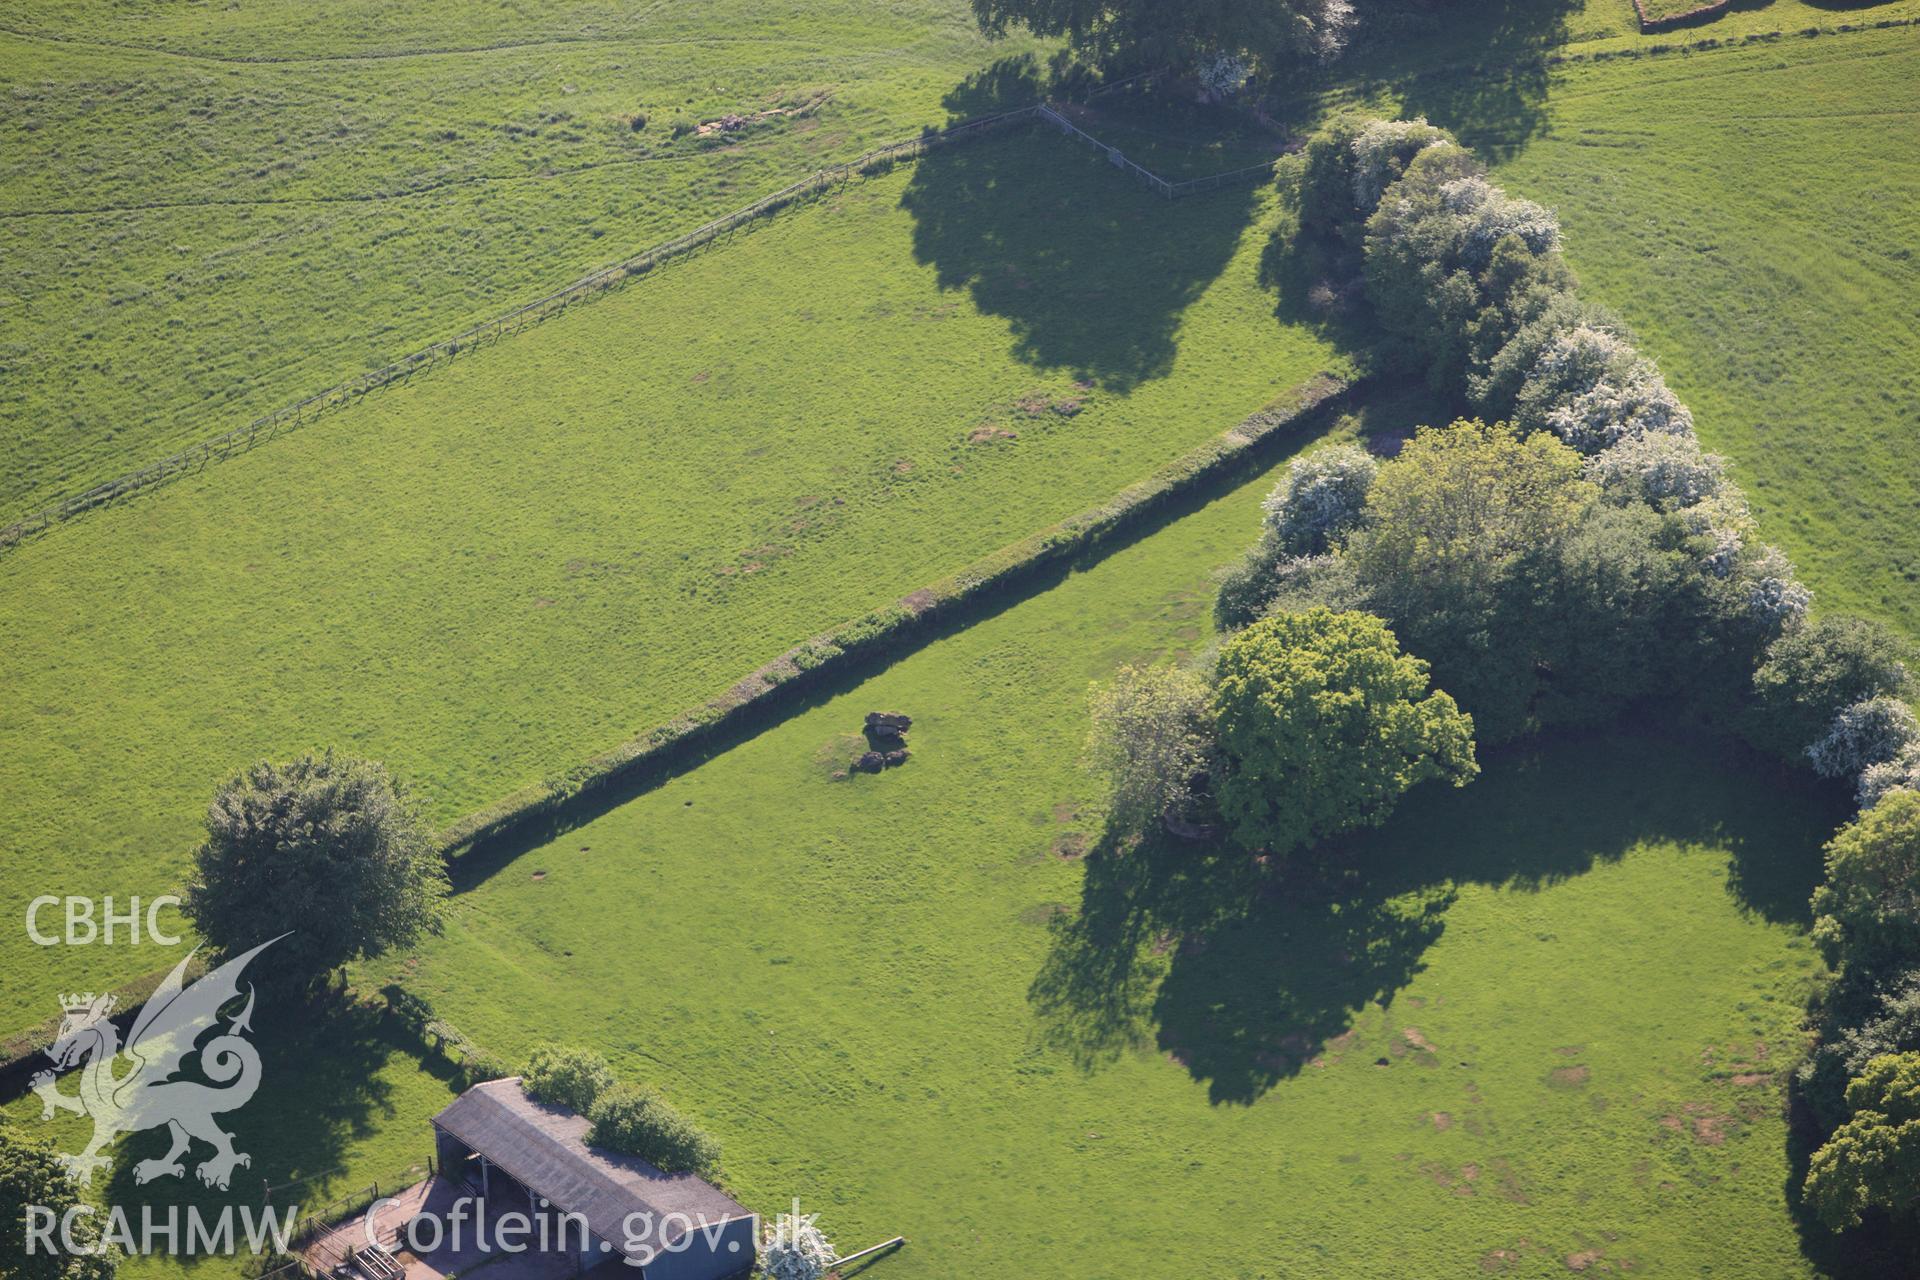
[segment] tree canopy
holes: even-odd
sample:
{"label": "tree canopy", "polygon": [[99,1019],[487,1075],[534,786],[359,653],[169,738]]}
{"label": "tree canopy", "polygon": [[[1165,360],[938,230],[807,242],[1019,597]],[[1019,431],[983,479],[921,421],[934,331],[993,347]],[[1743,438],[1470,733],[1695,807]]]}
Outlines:
{"label": "tree canopy", "polygon": [[348,962],[411,944],[438,927],[449,882],[419,809],[382,765],[328,752],[283,764],[259,763],[220,787],[206,813],[207,838],[196,852],[184,909],[202,936],[229,955],[288,933],[256,962],[263,974],[312,985]]}
{"label": "tree canopy", "polygon": [[1557,620],[1537,608],[1542,579],[1552,575],[1558,553],[1598,500],[1595,487],[1582,478],[1581,457],[1546,433],[1523,438],[1506,426],[1464,420],[1446,429],[1424,428],[1379,472],[1369,492],[1364,525],[1347,539],[1347,551],[1370,603],[1394,625],[1410,646],[1432,662],[1438,681],[1470,708],[1487,740],[1505,740],[1531,727],[1543,664],[1550,662],[1563,637],[1542,632]]}
{"label": "tree canopy", "polygon": [[19,1246],[13,1257],[0,1262],[0,1274],[11,1280],[114,1280],[120,1256],[115,1248],[93,1253],[100,1240],[101,1215],[84,1213],[75,1216],[72,1223],[74,1242],[82,1251],[73,1255],[62,1250],[25,1252],[24,1241],[28,1206],[41,1206],[54,1214],[56,1246],[60,1243],[59,1225],[69,1210],[83,1202],[77,1188],[50,1144],[29,1140],[0,1119],[0,1215],[9,1244]]}
{"label": "tree canopy", "polygon": [[1171,65],[1185,69],[1209,53],[1245,55],[1264,64],[1293,57],[1329,57],[1341,48],[1353,15],[1350,0],[1220,0],[1202,5],[1183,0],[972,0],[979,27],[989,35],[1003,35],[1014,26],[1025,27],[1036,35],[1065,38],[1076,53],[1096,64],[1131,68]]}
{"label": "tree canopy", "polygon": [[1395,636],[1380,619],[1367,614],[1314,609],[1300,614],[1280,614],[1253,624],[1231,639],[1221,653],[1214,697],[1223,774],[1215,787],[1220,809],[1242,844],[1285,851],[1331,834],[1384,820],[1402,794],[1419,781],[1441,777],[1461,786],[1478,772],[1473,753],[1473,723],[1444,692],[1430,692],[1425,662],[1401,653]]}
{"label": "tree canopy", "polygon": [[1846,1089],[1846,1100],[1853,1114],[1812,1157],[1804,1184],[1805,1199],[1821,1220],[1836,1231],[1858,1223],[1864,1210],[1877,1207],[1898,1216],[1908,1216],[1920,1202],[1920,1052],[1875,1057]]}
{"label": "tree canopy", "polygon": [[1199,675],[1169,666],[1137,667],[1120,667],[1110,681],[1093,685],[1090,696],[1091,726],[1088,741],[1089,764],[1109,782],[1109,816],[1118,827],[1137,829],[1160,819],[1164,813],[1188,800],[1192,778],[1205,766],[1210,744],[1206,683]]}
{"label": "tree canopy", "polygon": [[600,1094],[591,1111],[590,1143],[640,1157],[669,1173],[691,1172],[710,1177],[718,1171],[720,1146],[652,1089],[619,1083]]}
{"label": "tree canopy", "polygon": [[569,1108],[583,1115],[589,1112],[600,1095],[616,1084],[614,1073],[604,1057],[593,1051],[573,1046],[546,1044],[535,1049],[528,1062],[523,1079],[523,1087],[528,1094],[542,1101]]}
{"label": "tree canopy", "polygon": [[1888,961],[1920,956],[1920,793],[1904,789],[1891,792],[1836,834],[1826,850],[1827,879],[1813,894],[1814,936],[1832,962],[1873,969]]}

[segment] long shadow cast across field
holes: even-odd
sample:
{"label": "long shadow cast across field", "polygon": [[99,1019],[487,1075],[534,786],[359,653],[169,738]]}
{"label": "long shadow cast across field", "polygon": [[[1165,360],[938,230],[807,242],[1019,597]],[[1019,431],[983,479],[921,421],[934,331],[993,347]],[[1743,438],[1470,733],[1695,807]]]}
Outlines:
{"label": "long shadow cast across field", "polygon": [[[310,1208],[350,1190],[337,1179],[352,1144],[378,1131],[396,1115],[395,1101],[379,1073],[394,1054],[421,1058],[448,1079],[452,1069],[420,1054],[418,1045],[384,1012],[332,992],[309,1001],[294,995],[261,993],[250,1038],[263,1059],[259,1090],[245,1106],[220,1119],[250,1163],[233,1171],[228,1189],[204,1186],[196,1175],[196,1166],[213,1152],[198,1141],[183,1159],[185,1175],[160,1177],[141,1185],[134,1176],[137,1160],[163,1156],[169,1147],[164,1129],[128,1134],[119,1143],[123,1155],[107,1187],[105,1203],[121,1206],[135,1217],[146,1204],[162,1215],[168,1205],[197,1205],[209,1215],[230,1204],[262,1205],[264,1186],[276,1188],[272,1203]],[[422,1160],[432,1151],[428,1133],[421,1131],[418,1155]],[[400,1174],[399,1168],[378,1171],[382,1177]],[[190,1079],[197,1060],[186,1062]]]}
{"label": "long shadow cast across field", "polygon": [[1568,739],[1500,752],[1470,788],[1417,790],[1387,827],[1316,851],[1317,869],[1270,867],[1222,845],[1204,847],[1156,836],[1124,851],[1108,841],[1089,856],[1080,911],[1056,921],[1052,948],[1028,994],[1048,1040],[1088,1069],[1150,1043],[1181,1062],[1217,1103],[1251,1103],[1328,1048],[1369,1002],[1387,1005],[1423,969],[1423,954],[1441,935],[1459,885],[1489,883],[1529,892],[1566,880],[1649,842],[1696,844],[1731,852],[1728,890],[1742,908],[1770,920],[1801,919],[1820,870],[1819,849],[1835,818],[1830,797],[1798,782],[1715,761],[1700,748],[1635,734]]}
{"label": "long shadow cast across field", "polygon": [[1579,0],[1493,0],[1489,3],[1425,9],[1407,20],[1426,28],[1384,32],[1377,41],[1362,43],[1328,69],[1325,76],[1362,100],[1391,96],[1399,99],[1403,116],[1420,115],[1451,130],[1487,160],[1496,162],[1513,154],[1546,130],[1551,54],[1569,39],[1568,17],[1580,10]]}
{"label": "long shadow cast across field", "polygon": [[[1008,323],[1015,357],[1040,370],[1063,373],[1106,390],[1122,392],[1172,371],[1181,315],[1228,265],[1258,202],[1252,189],[1228,189],[1169,203],[1133,184],[1090,150],[1044,130],[1020,147],[956,147],[936,151],[918,161],[900,204],[915,218],[913,241],[916,260],[933,267],[942,290],[966,289],[979,309]],[[1000,62],[949,93],[945,103],[955,119],[1026,105],[1041,97],[1044,89],[1031,62]]]}
{"label": "long shadow cast across field", "polygon": [[935,640],[960,633],[1054,587],[1119,550],[1147,538],[1270,469],[1287,454],[1324,431],[1334,418],[1360,399],[1355,390],[1336,395],[1301,417],[1294,431],[1277,432],[1241,452],[1199,482],[1170,492],[1161,500],[1142,507],[1069,556],[1043,560],[997,580],[995,589],[922,613],[894,646],[861,659],[825,664],[783,684],[729,716],[708,723],[666,752],[655,754],[547,810],[508,825],[474,843],[452,859],[450,873],[455,894],[471,890],[527,852],[540,847],[787,720],[849,692]]}

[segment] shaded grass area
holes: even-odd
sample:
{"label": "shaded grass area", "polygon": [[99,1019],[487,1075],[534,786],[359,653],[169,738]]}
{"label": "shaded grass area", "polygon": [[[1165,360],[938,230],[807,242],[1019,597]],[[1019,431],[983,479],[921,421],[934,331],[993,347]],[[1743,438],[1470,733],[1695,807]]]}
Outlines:
{"label": "shaded grass area", "polygon": [[[393,359],[869,147],[911,135],[938,118],[940,95],[982,63],[1035,47],[1026,39],[989,47],[958,0],[781,4],[473,6],[448,0],[396,7],[359,2],[127,10],[31,0],[0,17],[0,369],[0,519],[17,515]],[[732,114],[747,118],[740,129],[707,137],[682,130]]]}
{"label": "shaded grass area", "polygon": [[[1655,1273],[1721,1267],[1752,1276],[1805,1274],[1782,1197],[1787,1165],[1776,1075],[1793,1052],[1802,992],[1819,967],[1798,923],[1835,813],[1826,798],[1690,747],[1642,737],[1571,740],[1489,759],[1486,776],[1462,792],[1417,792],[1389,828],[1342,849],[1337,876],[1284,880],[1196,846],[1108,847],[1079,766],[1086,684],[1122,661],[1188,652],[1208,642],[1209,567],[1232,559],[1254,527],[1270,475],[651,792],[501,862],[459,896],[451,932],[394,973],[479,1039],[514,1054],[549,1036],[591,1043],[698,1115],[724,1140],[729,1184],[763,1210],[797,1194],[850,1246],[902,1232],[915,1242],[887,1265],[902,1274],[1449,1275],[1508,1265],[1513,1275],[1560,1275],[1578,1254]],[[833,780],[871,709],[911,713],[913,760],[880,776]]]}
{"label": "shaded grass area", "polygon": [[1169,88],[1140,92],[1120,91],[1082,105],[1066,104],[1062,112],[1077,126],[1106,145],[1119,148],[1127,158],[1173,183],[1206,177],[1272,162],[1288,141],[1283,133],[1263,125],[1248,111],[1235,107],[1201,104],[1182,99]]}
{"label": "shaded grass area", "polygon": [[[250,1163],[235,1170],[226,1190],[203,1186],[193,1170],[212,1150],[198,1143],[184,1159],[185,1176],[137,1184],[132,1171],[137,1161],[164,1156],[169,1146],[164,1128],[124,1136],[105,1152],[115,1163],[94,1176],[94,1205],[122,1207],[137,1231],[145,1208],[160,1222],[174,1205],[183,1217],[193,1205],[212,1222],[225,1206],[246,1206],[256,1213],[268,1203],[284,1212],[308,1213],[377,1184],[384,1195],[422,1176],[434,1149],[429,1119],[454,1096],[445,1062],[422,1054],[416,1041],[379,1010],[330,998],[308,1007],[263,995],[248,1037],[261,1053],[261,1084],[250,1103],[219,1118]],[[51,1140],[60,1151],[79,1152],[92,1134],[91,1121],[63,1112],[43,1122],[39,1098],[25,1093],[0,1106],[0,1115],[25,1137]],[[223,1276],[237,1273],[236,1259],[217,1256],[193,1260],[153,1255],[131,1258],[120,1271],[131,1277]],[[76,1094],[79,1072],[60,1077],[61,1092]],[[124,1075],[130,1064],[123,1057],[113,1068]]]}
{"label": "shaded grass area", "polygon": [[[665,721],[795,644],[1109,496],[1236,422],[1328,361],[1320,341],[1276,323],[1254,277],[1269,197],[1241,191],[1165,207],[1062,139],[1037,133],[946,152],[744,232],[722,247],[157,493],[89,515],[0,557],[0,788],[5,897],[22,905],[38,893],[151,894],[176,884],[212,786],[249,761],[326,744],[384,759],[418,786],[441,824]],[[0,947],[5,972],[96,988],[153,966],[134,950],[53,956],[10,934]],[[0,1021],[37,1019],[38,987],[5,983]]]}

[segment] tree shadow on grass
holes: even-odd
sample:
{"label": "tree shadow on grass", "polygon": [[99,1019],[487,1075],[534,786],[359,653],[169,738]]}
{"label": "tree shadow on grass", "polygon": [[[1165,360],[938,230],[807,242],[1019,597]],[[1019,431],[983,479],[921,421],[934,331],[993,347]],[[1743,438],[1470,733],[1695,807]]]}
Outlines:
{"label": "tree shadow on grass", "polygon": [[1202,847],[1157,834],[1125,848],[1108,839],[1088,858],[1080,911],[1055,921],[1051,949],[1028,994],[1046,1041],[1087,1069],[1149,1045],[1181,1062],[1217,1103],[1251,1103],[1328,1049],[1370,1002],[1386,1005],[1422,970],[1424,953],[1440,936],[1459,885],[1474,883],[1534,891],[1567,880],[1649,842],[1696,845],[1730,854],[1728,890],[1742,909],[1770,920],[1802,920],[1835,812],[1825,790],[1743,771],[1715,749],[1632,733],[1538,741],[1488,758],[1481,778],[1466,789],[1416,789],[1387,827],[1317,849],[1313,866],[1271,867],[1221,844]]}
{"label": "tree shadow on grass", "polygon": [[[115,1151],[117,1162],[103,1202],[124,1207],[135,1222],[144,1204],[164,1215],[167,1206],[196,1206],[208,1217],[228,1205],[262,1206],[272,1187],[271,1204],[283,1207],[298,1205],[302,1213],[365,1187],[344,1185],[342,1178],[353,1144],[378,1132],[398,1114],[392,1090],[379,1075],[395,1055],[414,1058],[452,1089],[450,1064],[418,1055],[418,1045],[398,1022],[380,1010],[331,993],[308,1003],[291,996],[262,997],[255,1010],[250,1038],[262,1058],[260,1088],[244,1106],[215,1117],[251,1163],[235,1170],[226,1190],[203,1186],[194,1170],[212,1151],[197,1141],[183,1159],[185,1176],[159,1178],[144,1185],[135,1182],[134,1167],[139,1160],[164,1156],[169,1146],[164,1128],[123,1135]],[[422,1116],[415,1158],[423,1160],[432,1150],[431,1135]],[[399,1167],[372,1171],[382,1179],[402,1175]],[[195,1059],[189,1057],[183,1078],[194,1078]]]}
{"label": "tree shadow on grass", "polygon": [[1404,116],[1420,115],[1452,131],[1490,163],[1509,157],[1546,130],[1551,54],[1569,39],[1568,18],[1582,10],[1580,0],[1494,0],[1427,11],[1418,20],[1431,28],[1361,46],[1328,70],[1362,99],[1396,98]]}
{"label": "tree shadow on grass", "polygon": [[[1170,203],[1133,183],[1092,150],[1035,126],[1018,137],[939,149],[918,160],[900,204],[914,217],[915,260],[933,267],[941,290],[967,290],[977,308],[1007,322],[1016,358],[1039,370],[1062,373],[1103,389],[1122,392],[1172,371],[1181,316],[1230,262],[1259,199],[1252,189],[1227,189]],[[1031,104],[1045,89],[1035,63],[1008,59],[972,77],[948,95],[944,103],[956,119]]]}

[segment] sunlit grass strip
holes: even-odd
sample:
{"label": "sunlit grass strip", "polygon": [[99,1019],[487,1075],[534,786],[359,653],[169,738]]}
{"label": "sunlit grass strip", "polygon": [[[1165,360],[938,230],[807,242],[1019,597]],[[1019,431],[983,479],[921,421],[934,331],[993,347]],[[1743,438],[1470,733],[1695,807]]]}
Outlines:
{"label": "sunlit grass strip", "polygon": [[675,238],[593,272],[571,284],[429,346],[175,454],[74,495],[0,529],[0,551],[12,547],[30,535],[122,497],[129,496],[244,451],[331,408],[345,407],[369,392],[413,376],[491,340],[495,342],[707,244],[740,227],[808,199],[852,179],[887,173],[898,163],[919,157],[934,148],[978,139],[1005,128],[1032,122],[1037,107],[1029,106],[921,134],[876,148],[849,162],[828,167]]}
{"label": "sunlit grass strip", "polygon": [[1009,587],[1026,576],[1081,555],[1140,522],[1168,502],[1219,476],[1243,455],[1346,399],[1357,385],[1324,372],[1287,391],[1231,429],[1166,465],[1097,507],[1068,518],[986,556],[931,585],[797,645],[700,706],[561,773],[523,789],[453,824],[439,838],[448,855],[499,836],[531,819],[554,812],[584,793],[609,785],[643,768],[668,766],[677,754],[694,750],[718,730],[740,721],[785,687],[819,683],[867,659],[904,647],[913,635],[937,619]]}

